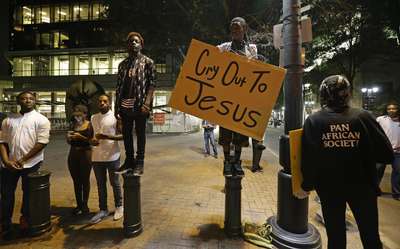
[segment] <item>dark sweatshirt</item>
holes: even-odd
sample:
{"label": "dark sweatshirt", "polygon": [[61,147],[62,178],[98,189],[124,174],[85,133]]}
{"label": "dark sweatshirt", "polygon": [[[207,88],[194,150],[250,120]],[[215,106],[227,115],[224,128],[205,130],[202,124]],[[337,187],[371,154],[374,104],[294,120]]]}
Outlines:
{"label": "dark sweatshirt", "polygon": [[337,188],[354,184],[367,184],[377,188],[377,182],[376,163],[391,163],[393,160],[393,151],[390,143],[380,126],[372,116],[372,115],[365,111],[352,108],[346,108],[341,112],[335,111],[329,108],[325,108],[307,117],[303,127],[302,148],[302,169],[303,179],[302,188],[307,191],[314,189],[330,189]]}

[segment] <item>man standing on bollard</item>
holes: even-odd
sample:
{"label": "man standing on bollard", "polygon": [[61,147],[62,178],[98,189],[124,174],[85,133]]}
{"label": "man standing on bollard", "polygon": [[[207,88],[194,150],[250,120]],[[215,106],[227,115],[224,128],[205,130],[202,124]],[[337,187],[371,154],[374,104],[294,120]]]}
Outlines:
{"label": "man standing on bollard", "polygon": [[29,222],[29,209],[28,205],[29,201],[29,191],[27,183],[28,174],[38,171],[44,158],[44,147],[49,143],[50,124],[49,120],[44,116],[35,110],[35,105],[36,99],[34,93],[28,91],[24,91],[17,96],[17,102],[21,108],[20,112],[11,115],[2,122],[2,134],[0,140],[0,152],[4,167],[2,174],[1,198],[3,239],[12,239],[11,220],[14,208],[15,192],[19,178],[22,177],[22,184],[23,196],[20,221],[20,227],[22,231],[27,231]]}
{"label": "man standing on bollard", "polygon": [[332,75],[323,80],[320,87],[320,93],[322,109],[307,118],[303,127],[302,150],[302,163],[301,168],[303,176],[302,189],[299,193],[294,194],[299,198],[305,198],[311,190],[315,189],[320,198],[328,239],[328,249],[346,249],[346,228],[345,219],[346,203],[348,203],[357,222],[364,248],[381,249],[382,245],[379,235],[378,222],[377,195],[377,183],[376,162],[387,163],[393,161],[393,153],[390,143],[379,125],[368,112],[350,107],[349,102],[351,95],[351,87],[349,82],[343,75]]}
{"label": "man standing on bollard", "polygon": [[[396,200],[400,200],[400,120],[399,105],[395,102],[391,102],[386,105],[386,115],[381,116],[377,118],[377,122],[380,124],[388,138],[391,143],[393,149],[394,155],[394,160],[391,162],[392,166],[391,183],[392,193],[392,197]],[[380,183],[384,174],[386,164],[377,164],[378,172],[378,182]],[[380,188],[378,193],[381,194]]]}
{"label": "man standing on bollard", "polygon": [[118,220],[123,217],[122,192],[119,177],[115,172],[120,166],[120,151],[118,143],[118,140],[122,140],[122,136],[120,133],[119,123],[111,110],[111,98],[107,95],[101,95],[98,99],[98,105],[100,112],[95,114],[91,118],[91,123],[93,130],[94,137],[90,141],[92,148],[92,163],[97,183],[99,200],[99,205],[100,211],[91,218],[91,223],[95,224],[99,222],[103,219],[108,216],[109,212],[107,206],[107,171],[113,191],[115,207],[114,220]]}
{"label": "man standing on bollard", "polygon": [[[249,146],[248,137],[243,135],[220,126],[219,135],[219,144],[223,146],[224,158],[224,165],[223,174],[226,176],[239,175],[243,176],[244,172],[241,166],[241,160],[240,160],[242,148]],[[222,52],[227,51],[250,58],[257,58],[257,48],[255,44],[251,44],[248,42],[247,31],[247,25],[245,19],[240,17],[236,17],[231,20],[230,27],[232,41],[223,43],[217,46]],[[235,156],[231,157],[230,152],[230,148],[232,144],[234,147],[234,155]]]}
{"label": "man standing on bollard", "polygon": [[218,155],[217,148],[216,146],[214,133],[215,125],[211,123],[207,120],[203,120],[202,122],[202,126],[204,130],[204,134],[203,132],[204,138],[204,150],[205,156],[209,156],[211,151],[210,150],[210,143],[211,145],[214,153],[214,157],[218,159]]}
{"label": "man standing on bollard", "polygon": [[[144,39],[138,32],[130,32],[127,37],[127,46],[129,57],[124,60],[119,64],[118,71],[118,78],[116,90],[115,113],[116,118],[122,120],[122,131],[125,148],[126,156],[125,162],[117,173],[124,173],[131,169],[135,175],[143,175],[146,137],[145,133],[147,120],[152,105],[153,95],[155,88],[155,82],[156,70],[153,60],[141,53],[144,45]],[[133,126],[135,128],[137,144],[136,153],[136,158],[134,157]]]}

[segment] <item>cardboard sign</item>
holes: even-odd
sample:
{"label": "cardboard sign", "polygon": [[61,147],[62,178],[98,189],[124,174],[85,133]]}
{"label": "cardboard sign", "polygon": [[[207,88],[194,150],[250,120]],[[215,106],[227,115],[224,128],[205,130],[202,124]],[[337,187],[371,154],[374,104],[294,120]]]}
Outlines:
{"label": "cardboard sign", "polygon": [[303,181],[303,178],[301,170],[301,158],[302,160],[301,153],[302,148],[301,145],[301,140],[303,132],[303,129],[299,129],[295,130],[289,131],[289,135],[290,155],[290,162],[292,178],[292,190],[293,194],[299,192],[301,188],[301,185]]}
{"label": "cardboard sign", "polygon": [[228,52],[221,52],[218,48],[193,39],[170,99],[169,106],[179,110],[193,115],[255,139],[262,140],[273,107],[280,90],[285,74],[285,69],[267,64]]}

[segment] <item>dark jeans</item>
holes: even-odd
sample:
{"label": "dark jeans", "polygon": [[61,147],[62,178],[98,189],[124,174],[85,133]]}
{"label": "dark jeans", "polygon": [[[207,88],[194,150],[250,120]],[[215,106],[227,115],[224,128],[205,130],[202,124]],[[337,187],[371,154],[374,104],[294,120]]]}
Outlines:
{"label": "dark jeans", "polygon": [[122,131],[124,143],[125,148],[126,158],[132,160],[134,159],[134,149],[133,132],[133,128],[135,128],[136,140],[137,140],[136,163],[139,164],[143,164],[145,151],[146,137],[145,130],[146,132],[146,123],[148,115],[140,112],[136,112],[132,113],[121,113],[122,123]]}
{"label": "dark jeans", "polygon": [[86,209],[90,191],[90,183],[91,161],[91,154],[92,152],[90,147],[85,148],[79,147],[71,146],[70,151],[68,157],[68,167],[73,181],[76,201],[77,203],[77,207],[81,209],[84,208]]}
{"label": "dark jeans", "polygon": [[214,155],[216,155],[218,154],[216,145],[215,141],[214,130],[206,130],[205,128],[204,133],[204,140],[205,152],[206,154],[210,154],[210,142],[213,149]]}
{"label": "dark jeans", "polygon": [[378,220],[377,197],[374,187],[364,184],[359,185],[349,185],[327,190],[318,188],[317,192],[320,198],[322,209],[328,240],[328,249],[346,249],[346,228],[345,219],[346,203],[348,203],[357,223],[362,243],[364,249],[383,249],[379,235],[378,224]]}
{"label": "dark jeans", "polygon": [[40,167],[41,162],[32,167],[20,170],[14,171],[4,168],[2,169],[1,182],[1,199],[2,221],[2,226],[3,230],[8,230],[10,227],[14,208],[15,196],[15,192],[19,178],[22,177],[22,185],[23,195],[21,211],[22,216],[23,216],[29,220],[29,199],[28,178],[28,174],[38,171]]}
{"label": "dark jeans", "polygon": [[99,206],[100,210],[108,210],[107,205],[107,170],[109,177],[110,183],[113,189],[114,198],[115,206],[116,207],[122,206],[122,196],[121,185],[119,179],[119,175],[115,174],[115,171],[119,168],[120,164],[120,159],[115,161],[105,162],[93,162],[93,167],[97,183],[99,200]]}
{"label": "dark jeans", "polygon": [[[392,195],[395,197],[400,197],[400,153],[395,153],[394,155],[395,157],[393,162],[392,163],[391,185],[392,191]],[[377,164],[378,183],[380,183],[383,177],[386,168],[386,164]]]}

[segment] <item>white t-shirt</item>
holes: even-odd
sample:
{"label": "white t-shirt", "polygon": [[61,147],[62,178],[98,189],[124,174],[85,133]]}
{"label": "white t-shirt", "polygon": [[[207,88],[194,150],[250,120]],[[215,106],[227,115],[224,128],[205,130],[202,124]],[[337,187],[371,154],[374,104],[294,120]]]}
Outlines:
{"label": "white t-shirt", "polygon": [[[9,159],[17,161],[25,155],[33,148],[36,143],[48,144],[50,135],[50,121],[44,116],[35,110],[32,111],[23,115],[19,113],[12,114],[2,122],[2,130],[0,138],[0,143],[4,143],[8,144],[9,150]],[[44,150],[42,150],[23,165],[23,168],[30,168],[44,160]]]}
{"label": "white t-shirt", "polygon": [[[396,122],[392,120],[389,116],[385,115],[377,118],[377,122],[380,124],[388,138],[392,145],[393,149],[400,146],[400,122]],[[400,150],[394,152],[399,153],[400,153]]]}
{"label": "white t-shirt", "polygon": [[[113,161],[117,160],[120,156],[120,150],[118,142],[119,141],[107,139],[101,139],[98,146],[92,146],[92,162],[106,162]],[[116,135],[117,131],[117,121],[112,111],[110,109],[106,114],[98,113],[94,114],[91,118],[91,122],[93,129],[94,135],[99,133],[107,135],[112,135],[112,136]]]}

